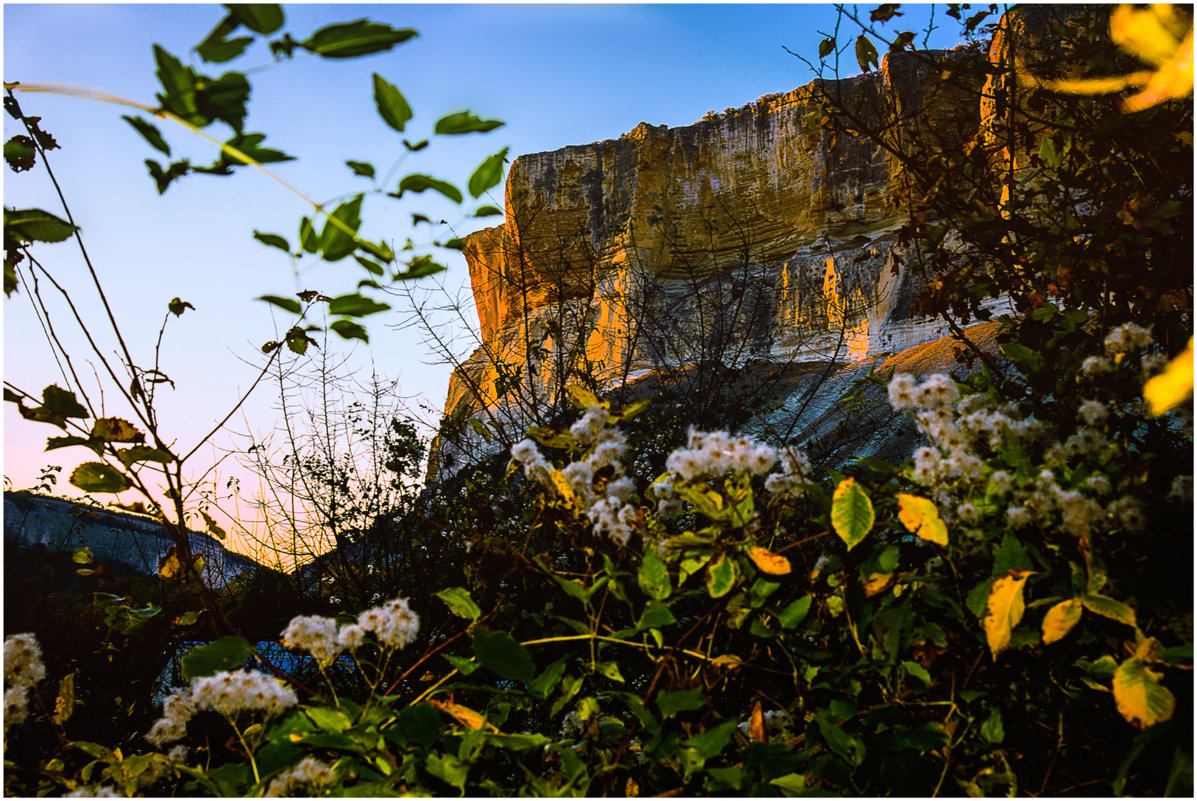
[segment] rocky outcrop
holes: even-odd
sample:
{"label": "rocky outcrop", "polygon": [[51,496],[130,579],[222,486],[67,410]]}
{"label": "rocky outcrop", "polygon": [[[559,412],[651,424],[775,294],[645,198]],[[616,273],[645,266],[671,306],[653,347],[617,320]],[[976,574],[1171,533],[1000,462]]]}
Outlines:
{"label": "rocky outcrop", "polygon": [[[152,576],[158,575],[160,561],[174,544],[159,521],[151,517],[90,506],[68,499],[34,494],[26,491],[4,492],[4,535],[6,540],[26,548],[40,545],[53,552],[74,550],[87,545],[99,563],[106,564],[121,572],[132,572]],[[266,568],[250,558],[228,550],[217,540],[206,534],[188,530],[191,552],[204,558],[203,574],[206,586],[220,588],[237,578]]]}
{"label": "rocky outcrop", "polygon": [[[552,408],[565,385],[580,375],[604,388],[625,386],[664,370],[713,365],[728,369],[833,362],[865,364],[936,340],[949,332],[944,321],[918,315],[915,300],[922,287],[897,236],[911,212],[904,160],[917,153],[963,154],[970,143],[986,141],[986,124],[999,110],[978,100],[981,78],[959,79],[987,57],[983,51],[967,49],[889,54],[878,71],[839,81],[821,81],[678,129],[641,124],[619,139],[522,156],[509,169],[504,224],[468,236],[465,249],[480,326],[481,344],[450,380],[445,427],[435,449],[429,477],[450,471],[472,452],[518,436],[541,408]],[[833,120],[822,111],[822,98],[832,97],[842,112]],[[1008,59],[1011,36],[1004,35],[995,51]],[[857,136],[863,130],[885,131],[881,137]]]}

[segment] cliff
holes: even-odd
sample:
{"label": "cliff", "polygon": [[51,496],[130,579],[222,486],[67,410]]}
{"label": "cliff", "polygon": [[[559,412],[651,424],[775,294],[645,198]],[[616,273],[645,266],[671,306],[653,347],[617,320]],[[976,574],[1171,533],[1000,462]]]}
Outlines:
{"label": "cliff", "polygon": [[[608,390],[692,366],[778,374],[781,367],[814,363],[866,366],[902,351],[935,342],[949,333],[946,322],[918,315],[915,300],[922,287],[898,238],[912,212],[903,161],[918,153],[960,159],[972,142],[986,142],[986,120],[998,112],[992,102],[979,101],[985,52],[975,49],[888,54],[877,71],[838,81],[820,81],[678,129],[641,124],[619,139],[522,156],[509,169],[504,224],[468,236],[465,249],[481,333],[480,347],[453,373],[446,403],[446,418],[429,473],[433,478],[507,439],[519,439],[523,428],[556,403],[564,386],[580,377]],[[1010,59],[1010,35],[995,42],[993,59]],[[822,110],[827,96],[842,110],[834,120]],[[882,138],[858,136],[859,131],[880,129]]]}

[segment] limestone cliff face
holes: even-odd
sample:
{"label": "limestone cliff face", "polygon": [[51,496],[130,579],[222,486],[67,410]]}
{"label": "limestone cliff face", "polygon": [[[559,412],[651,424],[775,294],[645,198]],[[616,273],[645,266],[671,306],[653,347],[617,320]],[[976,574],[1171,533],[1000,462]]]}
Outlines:
{"label": "limestone cliff face", "polygon": [[[518,157],[508,173],[504,224],[468,236],[466,251],[483,344],[452,376],[446,419],[456,423],[453,436],[439,442],[437,454],[465,454],[472,416],[517,439],[538,408],[550,406],[573,375],[592,376],[601,388],[624,384],[661,370],[696,365],[788,364],[815,361],[860,362],[929,342],[948,332],[941,323],[915,315],[912,302],[919,287],[907,267],[896,233],[908,216],[901,156],[930,147],[956,154],[979,135],[984,122],[975,87],[942,79],[956,64],[985,55],[965,51],[890,54],[878,71],[839,81],[820,81],[678,129],[641,124],[620,139]],[[848,127],[837,129],[821,110],[820,98],[829,94],[849,113]],[[880,143],[853,133],[879,127],[884,119],[892,122]],[[434,463],[430,472],[453,469],[449,459]]]}

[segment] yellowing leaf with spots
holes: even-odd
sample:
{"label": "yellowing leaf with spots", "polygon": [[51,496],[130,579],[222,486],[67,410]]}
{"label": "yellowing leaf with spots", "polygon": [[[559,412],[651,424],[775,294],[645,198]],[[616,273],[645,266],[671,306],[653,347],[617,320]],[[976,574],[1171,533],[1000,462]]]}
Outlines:
{"label": "yellowing leaf with spots", "polygon": [[791,573],[791,566],[787,558],[773,553],[762,547],[752,547],[746,553],[759,570],[770,575],[785,575]]}
{"label": "yellowing leaf with spots", "polygon": [[1009,647],[1013,629],[1021,622],[1025,609],[1023,591],[1026,580],[1034,572],[1021,568],[1015,568],[995,579],[988,598],[983,624],[991,654],[995,662],[999,653]]}
{"label": "yellowing leaf with spots", "polygon": [[1194,382],[1194,355],[1193,340],[1191,337],[1186,349],[1169,363],[1163,373],[1148,380],[1143,387],[1143,397],[1147,401],[1151,414],[1160,415],[1178,406],[1191,396]]}
{"label": "yellowing leaf with spots", "polygon": [[1175,708],[1175,696],[1159,682],[1161,674],[1150,669],[1145,661],[1136,656],[1125,661],[1116,669],[1113,680],[1113,692],[1118,710],[1127,721],[1141,729],[1172,718]]}
{"label": "yellowing leaf with spots", "polygon": [[871,529],[875,520],[873,507],[866,493],[854,479],[850,477],[842,480],[834,492],[830,517],[834,530],[843,541],[849,550],[862,541]]}
{"label": "yellowing leaf with spots", "polygon": [[1081,619],[1083,606],[1079,598],[1072,598],[1056,604],[1046,613],[1042,627],[1043,635],[1042,640],[1045,645],[1059,640],[1066,636]]}
{"label": "yellowing leaf with spots", "polygon": [[944,547],[948,545],[946,525],[940,517],[934,503],[928,499],[912,495],[899,493],[897,497],[899,508],[899,519],[908,531],[923,539]]}
{"label": "yellowing leaf with spots", "polygon": [[887,589],[893,582],[893,573],[873,573],[865,580],[863,588],[867,597],[872,597]]}
{"label": "yellowing leaf with spots", "polygon": [[560,470],[554,468],[550,474],[550,479],[554,488],[557,492],[563,501],[572,506],[576,505],[576,495],[569,483]]}

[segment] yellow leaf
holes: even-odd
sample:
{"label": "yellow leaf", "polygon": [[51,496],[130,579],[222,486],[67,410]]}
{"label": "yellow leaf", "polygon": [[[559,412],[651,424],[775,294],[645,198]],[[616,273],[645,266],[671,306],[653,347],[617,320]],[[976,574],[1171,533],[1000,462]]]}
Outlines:
{"label": "yellow leaf", "polygon": [[450,715],[467,727],[473,729],[481,729],[485,723],[492,731],[499,731],[493,724],[486,724],[482,716],[474,710],[451,701],[442,702],[434,699],[429,699],[429,703],[437,709]]}
{"label": "yellow leaf", "polygon": [[1143,388],[1143,395],[1153,415],[1159,415],[1177,406],[1190,396],[1193,388],[1194,372],[1194,359],[1193,340],[1191,337],[1185,350],[1170,362],[1163,373],[1147,381]]}
{"label": "yellow leaf", "polygon": [[1013,629],[1021,622],[1025,609],[1023,594],[1024,585],[1027,579],[1034,572],[1021,568],[1015,568],[995,579],[989,595],[983,624],[992,656],[995,661],[999,653],[1009,647]]}
{"label": "yellow leaf", "polygon": [[1144,62],[1158,67],[1168,62],[1178,48],[1185,26],[1168,4],[1154,4],[1148,8],[1138,9],[1131,5],[1124,4],[1117,7],[1110,15],[1110,37],[1115,44]]}
{"label": "yellow leaf", "polygon": [[885,590],[892,584],[894,574],[890,573],[883,574],[879,573],[874,573],[869,575],[864,584],[864,590],[867,597],[871,597]]}
{"label": "yellow leaf", "polygon": [[763,547],[753,547],[748,550],[748,556],[761,572],[771,575],[785,575],[791,573],[791,566],[787,558],[773,553]]}
{"label": "yellow leaf", "polygon": [[74,684],[75,672],[64,675],[59,684],[59,693],[56,699],[55,708],[53,715],[54,722],[60,726],[70,718],[75,706],[75,689]]}
{"label": "yellow leaf", "polygon": [[1193,41],[1191,30],[1181,45],[1167,62],[1160,67],[1151,77],[1141,92],[1123,101],[1122,110],[1126,112],[1140,111],[1171,99],[1185,98],[1192,92],[1194,80]]}
{"label": "yellow leaf", "polygon": [[761,701],[757,700],[750,715],[749,728],[749,735],[751,740],[758,742],[765,742],[767,738],[763,717]]}
{"label": "yellow leaf", "polygon": [[99,418],[95,421],[91,434],[92,438],[98,438],[107,442],[124,443],[141,443],[145,441],[145,435],[125,419],[114,418]]}
{"label": "yellow leaf", "polygon": [[1046,614],[1042,625],[1043,635],[1042,641],[1045,645],[1059,640],[1066,636],[1082,617],[1083,606],[1079,598],[1073,598],[1061,602],[1053,606]]}
{"label": "yellow leaf", "polygon": [[946,526],[938,514],[937,508],[932,501],[916,496],[899,493],[897,497],[899,508],[899,519],[908,530],[921,538],[944,547],[948,544]]}
{"label": "yellow leaf", "polygon": [[1113,692],[1118,710],[1127,721],[1141,729],[1172,718],[1175,707],[1175,696],[1159,682],[1161,674],[1150,669],[1144,660],[1136,656],[1125,661],[1116,670],[1113,679]]}
{"label": "yellow leaf", "polygon": [[726,667],[730,669],[734,669],[743,665],[743,660],[739,657],[733,654],[727,654],[716,657],[711,660],[711,664]]}
{"label": "yellow leaf", "polygon": [[550,478],[554,488],[564,501],[572,506],[576,506],[576,495],[568,481],[563,475],[560,470],[554,468],[551,472]]}
{"label": "yellow leaf", "polygon": [[604,409],[609,409],[609,403],[600,399],[591,392],[580,385],[572,384],[567,387],[566,391],[570,401],[574,405],[579,409],[584,410],[592,406],[599,406]]}

